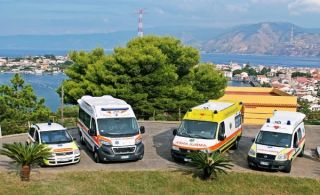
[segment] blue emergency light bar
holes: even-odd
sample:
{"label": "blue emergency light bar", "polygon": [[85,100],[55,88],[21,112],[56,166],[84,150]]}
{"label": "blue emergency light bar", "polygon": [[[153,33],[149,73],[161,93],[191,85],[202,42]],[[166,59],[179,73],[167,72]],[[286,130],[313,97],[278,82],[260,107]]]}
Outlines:
{"label": "blue emergency light bar", "polygon": [[125,107],[127,108],[101,108],[101,111],[116,111],[127,110],[130,108]]}

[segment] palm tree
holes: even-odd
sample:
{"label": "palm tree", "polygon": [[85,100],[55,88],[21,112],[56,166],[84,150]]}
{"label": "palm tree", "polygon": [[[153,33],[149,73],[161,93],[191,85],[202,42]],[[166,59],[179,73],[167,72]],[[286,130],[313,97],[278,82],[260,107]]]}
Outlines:
{"label": "palm tree", "polygon": [[211,153],[199,151],[200,152],[194,152],[189,154],[188,156],[191,160],[191,164],[195,166],[197,167],[195,168],[202,170],[202,178],[206,180],[210,179],[213,175],[213,178],[217,178],[217,173],[223,173],[227,174],[228,173],[224,170],[227,169],[232,169],[230,168],[234,165],[231,164],[231,159],[228,158],[219,153],[215,152]]}
{"label": "palm tree", "polygon": [[18,143],[14,143],[10,144],[3,144],[3,149],[0,149],[0,154],[6,156],[10,158],[15,162],[12,162],[22,167],[20,167],[20,177],[22,181],[28,181],[30,180],[30,176],[31,166],[36,165],[42,163],[44,159],[48,158],[51,154],[51,149],[46,146],[47,145],[39,144],[30,144],[24,143],[26,144]]}

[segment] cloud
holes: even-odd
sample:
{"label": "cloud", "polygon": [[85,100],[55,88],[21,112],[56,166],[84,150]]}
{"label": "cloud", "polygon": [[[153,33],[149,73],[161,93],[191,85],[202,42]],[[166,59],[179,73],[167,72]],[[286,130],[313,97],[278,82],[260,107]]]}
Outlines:
{"label": "cloud", "polygon": [[294,1],[288,4],[289,13],[293,15],[299,15],[303,13],[320,13],[320,0],[294,0]]}
{"label": "cloud", "polygon": [[242,5],[238,4],[227,4],[226,7],[227,10],[232,12],[245,13],[247,12],[249,7],[248,4],[240,4]]}

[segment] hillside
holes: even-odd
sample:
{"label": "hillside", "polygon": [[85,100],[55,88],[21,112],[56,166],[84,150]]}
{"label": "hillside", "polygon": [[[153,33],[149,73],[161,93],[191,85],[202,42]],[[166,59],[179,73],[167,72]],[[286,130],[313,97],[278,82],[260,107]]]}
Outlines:
{"label": "hillside", "polygon": [[204,51],[211,52],[244,54],[275,55],[302,56],[320,56],[320,29],[307,29],[288,23],[273,23],[267,22],[265,23],[260,23],[256,24],[239,26],[231,29],[227,32],[204,43],[202,48]]}
{"label": "hillside", "polygon": [[[198,48],[202,51],[209,52],[223,53],[246,54],[269,55],[302,56],[320,56],[320,29],[312,29],[304,28],[288,23],[279,23],[266,22],[257,24],[243,25],[227,29],[217,28],[206,28],[179,26],[173,26],[149,28],[145,28],[145,34],[165,35],[174,36],[180,39],[186,44],[191,45]],[[40,51],[48,51],[63,50],[63,51],[84,49],[82,50],[90,50],[96,47],[102,47],[108,49],[112,49],[115,47],[125,45],[126,42],[136,36],[137,31],[121,31],[117,32],[94,34],[47,35],[28,35],[0,36],[0,55],[8,50],[14,50],[13,53],[17,53],[18,50],[23,51],[20,53],[26,53],[25,51],[35,50]],[[291,38],[291,33],[293,27],[293,38]]]}

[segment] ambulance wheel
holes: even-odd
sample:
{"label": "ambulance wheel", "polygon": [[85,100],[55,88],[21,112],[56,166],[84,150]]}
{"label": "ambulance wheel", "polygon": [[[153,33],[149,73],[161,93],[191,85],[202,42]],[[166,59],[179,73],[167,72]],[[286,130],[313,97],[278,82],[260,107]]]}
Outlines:
{"label": "ambulance wheel", "polygon": [[302,150],[298,156],[299,157],[303,157],[304,155],[305,144],[302,149]]}
{"label": "ambulance wheel", "polygon": [[83,137],[81,133],[80,136],[80,143],[83,145],[85,145],[85,142]]}
{"label": "ambulance wheel", "polygon": [[94,160],[96,163],[100,163],[101,161],[100,157],[97,151],[95,151],[93,155]]}
{"label": "ambulance wheel", "polygon": [[293,161],[290,161],[283,171],[286,173],[290,173],[291,172],[292,162]]}
{"label": "ambulance wheel", "polygon": [[238,149],[239,145],[239,138],[237,138],[234,143],[231,149],[235,150]]}

